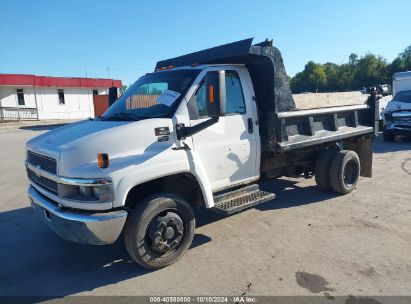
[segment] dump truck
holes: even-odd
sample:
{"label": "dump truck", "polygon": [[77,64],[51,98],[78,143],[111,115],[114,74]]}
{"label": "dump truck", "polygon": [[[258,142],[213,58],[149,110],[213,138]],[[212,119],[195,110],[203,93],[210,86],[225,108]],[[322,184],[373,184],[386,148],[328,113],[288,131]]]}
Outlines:
{"label": "dump truck", "polygon": [[154,70],[140,78],[100,117],[63,126],[31,139],[27,144],[26,170],[30,183],[28,193],[34,214],[65,240],[95,245],[112,244],[122,235],[127,251],[134,261],[146,268],[153,269],[162,268],[179,260],[191,245],[195,228],[195,208],[206,208],[229,215],[262,203],[275,204],[276,194],[260,185],[275,182],[277,177],[288,176],[308,178],[314,177],[320,189],[341,194],[348,194],[356,187],[359,176],[371,177],[373,140],[378,128],[378,97],[372,94],[364,104],[300,110],[296,105],[291,94],[281,54],[269,40],[253,45],[251,38],[158,62]]}

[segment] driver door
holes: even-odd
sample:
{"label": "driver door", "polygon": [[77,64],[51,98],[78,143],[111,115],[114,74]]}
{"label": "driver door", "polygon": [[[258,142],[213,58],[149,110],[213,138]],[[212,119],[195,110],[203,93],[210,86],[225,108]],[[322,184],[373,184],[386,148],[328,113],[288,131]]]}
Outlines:
{"label": "driver door", "polygon": [[[194,150],[200,157],[206,170],[213,191],[223,189],[255,179],[259,177],[258,167],[256,163],[257,143],[255,131],[250,132],[249,125],[249,119],[253,120],[252,113],[251,104],[246,102],[246,100],[251,100],[250,96],[245,97],[238,71],[228,70],[225,73],[226,97],[226,114],[220,117],[217,123],[197,133],[192,136]],[[206,90],[204,78],[196,92],[190,100],[190,117],[192,126],[209,119],[206,109]]]}

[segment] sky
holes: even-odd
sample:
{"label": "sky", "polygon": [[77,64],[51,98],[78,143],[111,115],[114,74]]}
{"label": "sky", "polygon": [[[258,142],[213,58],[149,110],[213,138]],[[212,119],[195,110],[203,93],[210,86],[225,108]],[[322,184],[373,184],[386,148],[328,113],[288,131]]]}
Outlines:
{"label": "sky", "polygon": [[321,63],[332,62],[340,64],[348,61],[348,57],[352,52],[362,55],[372,52],[391,61],[411,43],[411,26],[410,22],[411,0],[309,0],[265,1],[261,0],[247,1],[238,0],[168,1],[104,1],[81,0],[37,1],[0,0],[0,73],[12,73],[54,76],[109,78],[119,79],[128,85],[147,72],[151,72],[158,60],[170,58],[203,49],[251,37],[257,42],[270,38],[282,53],[288,75],[293,76],[310,60]]}

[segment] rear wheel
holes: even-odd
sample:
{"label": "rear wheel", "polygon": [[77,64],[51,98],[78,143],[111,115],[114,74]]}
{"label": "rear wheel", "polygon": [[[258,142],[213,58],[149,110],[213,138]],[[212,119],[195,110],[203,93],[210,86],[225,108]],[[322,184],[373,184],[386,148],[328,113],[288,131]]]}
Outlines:
{"label": "rear wheel", "polygon": [[314,170],[315,179],[317,184],[322,190],[327,191],[331,191],[331,187],[329,179],[329,170],[331,161],[333,158],[338,152],[336,149],[329,149],[321,151],[316,161],[315,167]]}
{"label": "rear wheel", "polygon": [[142,266],[149,269],[158,269],[169,265],[179,260],[190,246],[194,237],[195,221],[194,213],[189,203],[182,198],[176,195],[164,193],[150,197],[138,205],[128,218],[125,229],[125,244],[128,252],[132,259]]}
{"label": "rear wheel", "polygon": [[359,178],[360,172],[360,161],[358,155],[353,151],[344,150],[337,153],[332,160],[330,166],[329,177],[330,183],[332,190],[338,193],[344,194],[348,194],[355,188]]}

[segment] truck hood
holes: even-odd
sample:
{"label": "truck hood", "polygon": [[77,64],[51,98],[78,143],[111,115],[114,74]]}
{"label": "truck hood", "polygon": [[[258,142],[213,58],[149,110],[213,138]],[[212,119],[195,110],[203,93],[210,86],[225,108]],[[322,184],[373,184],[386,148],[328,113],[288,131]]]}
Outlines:
{"label": "truck hood", "polygon": [[397,101],[395,100],[391,100],[387,105],[385,111],[389,111],[406,110],[411,110],[411,103]]}
{"label": "truck hood", "polygon": [[156,118],[139,121],[107,121],[89,120],[71,124],[50,131],[34,138],[27,142],[27,148],[37,153],[50,156],[58,160],[58,173],[60,176],[73,177],[98,177],[106,174],[111,170],[105,169],[100,169],[97,165],[97,153],[108,153],[111,165],[120,159],[127,157],[153,153],[158,153],[170,147],[172,143],[169,136],[163,136],[162,141],[159,141],[159,136],[156,136],[155,129],[167,127],[172,131],[172,120],[165,118]]}

